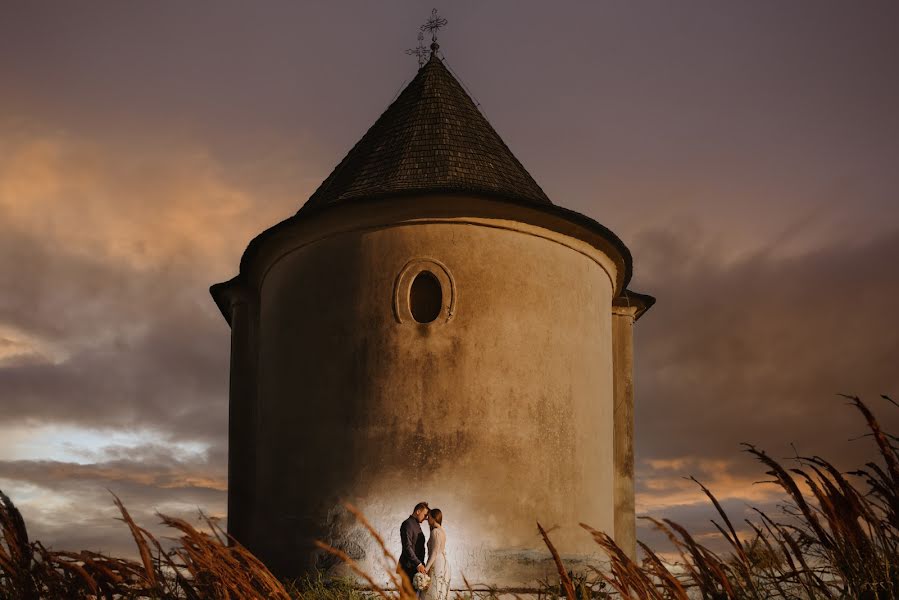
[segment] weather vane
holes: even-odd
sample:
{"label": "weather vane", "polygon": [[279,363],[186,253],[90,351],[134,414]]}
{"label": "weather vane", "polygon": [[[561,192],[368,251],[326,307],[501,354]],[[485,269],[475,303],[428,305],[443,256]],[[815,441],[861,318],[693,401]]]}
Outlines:
{"label": "weather vane", "polygon": [[421,26],[421,32],[430,31],[432,36],[432,42],[430,46],[432,55],[439,49],[439,45],[437,42],[437,34],[439,30],[447,25],[448,21],[444,18],[439,16],[436,8],[433,8],[430,17],[425,24]]}
{"label": "weather vane", "polygon": [[424,65],[428,52],[428,48],[423,44],[424,36],[423,32],[418,32],[418,44],[415,48],[406,50],[406,54],[417,56],[419,68],[420,68]]}

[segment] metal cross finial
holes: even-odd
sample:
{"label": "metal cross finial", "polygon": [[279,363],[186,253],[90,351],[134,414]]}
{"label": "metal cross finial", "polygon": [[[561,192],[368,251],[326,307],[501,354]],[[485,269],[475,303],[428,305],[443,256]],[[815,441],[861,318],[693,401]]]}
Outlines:
{"label": "metal cross finial", "polygon": [[418,34],[418,43],[415,48],[406,50],[406,54],[411,55],[416,55],[418,59],[419,69],[423,66],[426,60],[428,53],[428,49],[423,45],[424,35],[421,31]]}
{"label": "metal cross finial", "polygon": [[439,44],[437,44],[437,32],[442,28],[446,26],[448,22],[445,18],[439,16],[435,7],[431,13],[431,17],[427,20],[425,24],[421,26],[421,31],[430,31],[432,36],[431,51],[433,55],[439,48]]}

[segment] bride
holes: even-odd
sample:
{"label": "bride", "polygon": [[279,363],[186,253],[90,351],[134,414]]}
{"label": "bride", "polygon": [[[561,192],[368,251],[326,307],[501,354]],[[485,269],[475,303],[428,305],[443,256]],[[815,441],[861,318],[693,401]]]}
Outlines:
{"label": "bride", "polygon": [[446,556],[446,534],[442,524],[442,513],[440,509],[434,508],[428,512],[428,521],[430,528],[430,537],[428,541],[428,559],[425,567],[431,579],[430,584],[422,596],[422,600],[448,600],[450,588],[450,568]]}

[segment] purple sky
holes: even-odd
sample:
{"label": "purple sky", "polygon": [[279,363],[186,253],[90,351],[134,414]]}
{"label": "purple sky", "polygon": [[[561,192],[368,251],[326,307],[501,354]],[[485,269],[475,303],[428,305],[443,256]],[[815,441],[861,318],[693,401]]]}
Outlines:
{"label": "purple sky", "polygon": [[[613,229],[636,257],[633,288],[660,299],[637,327],[638,510],[682,520],[697,531],[708,531],[709,509],[683,475],[700,477],[738,514],[748,502],[770,507],[773,490],[749,483],[765,477],[737,445],[753,440],[779,457],[791,454],[790,444],[855,467],[872,454],[867,441],[847,442],[864,428],[836,392],[863,394],[895,432],[899,418],[876,394],[899,394],[899,77],[899,5],[893,2],[490,2],[439,6],[449,25],[441,36],[443,54],[499,133],[555,203],[583,212]],[[249,238],[295,211],[415,73],[416,59],[405,54],[432,6],[414,2],[109,2],[7,2],[0,26],[0,473],[0,487],[21,506],[33,536],[60,547],[130,551],[128,538],[105,488],[118,492],[142,524],[154,524],[153,510],[192,517],[197,506],[224,514],[229,331],[207,293],[208,285],[232,277]]]}

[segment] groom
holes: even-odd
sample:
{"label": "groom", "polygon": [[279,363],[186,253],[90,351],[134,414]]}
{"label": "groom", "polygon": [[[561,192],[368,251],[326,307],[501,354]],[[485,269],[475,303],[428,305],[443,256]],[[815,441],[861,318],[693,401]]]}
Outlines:
{"label": "groom", "polygon": [[411,582],[416,572],[427,573],[424,565],[425,559],[425,537],[420,525],[427,517],[429,510],[427,502],[420,502],[415,507],[412,514],[401,524],[400,534],[402,549],[399,561],[399,566],[406,574]]}

